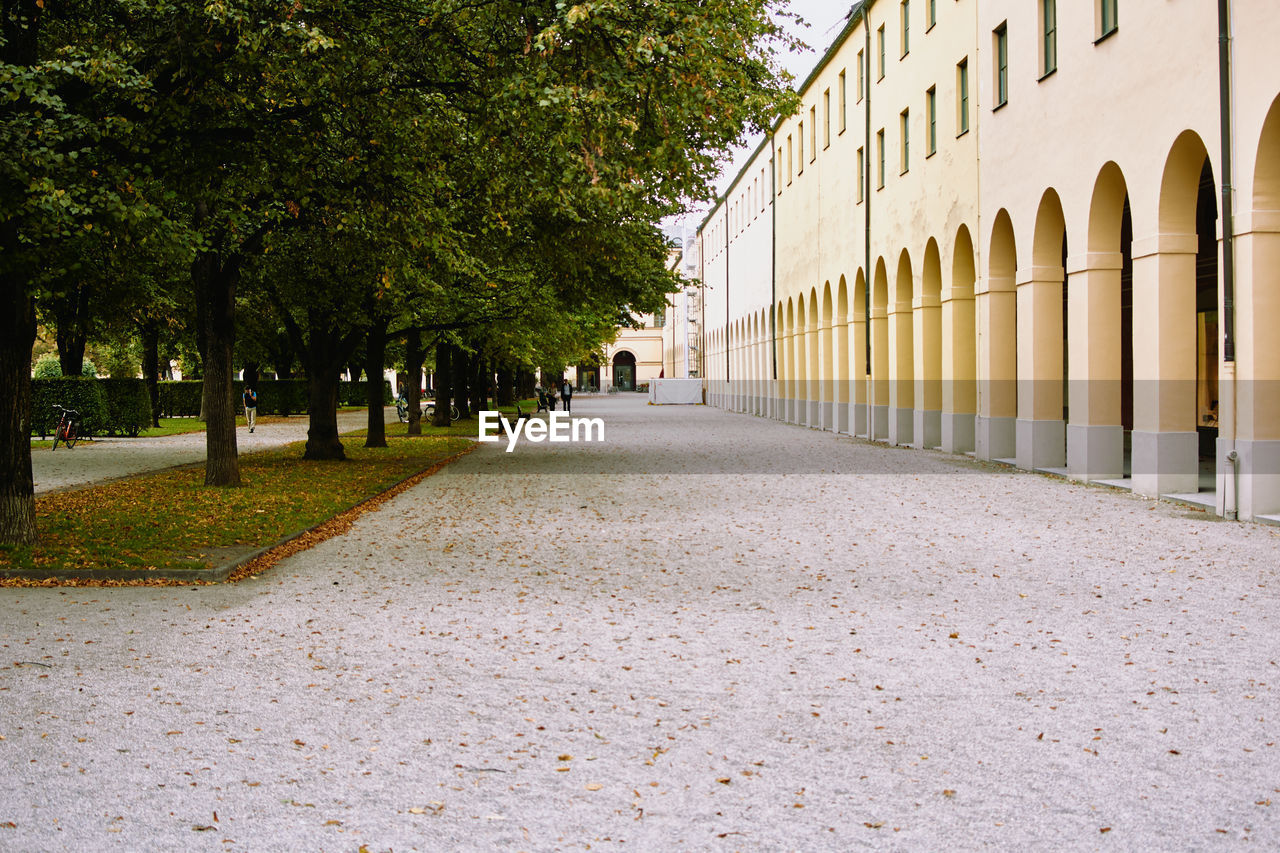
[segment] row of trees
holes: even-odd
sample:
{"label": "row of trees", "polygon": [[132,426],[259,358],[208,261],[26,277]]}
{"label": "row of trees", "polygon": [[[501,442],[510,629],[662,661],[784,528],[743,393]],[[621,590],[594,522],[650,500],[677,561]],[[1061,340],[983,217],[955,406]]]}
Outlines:
{"label": "row of trees", "polygon": [[76,374],[91,327],[105,318],[138,330],[146,374],[153,380],[161,339],[179,326],[194,334],[204,386],[209,486],[239,485],[232,363],[270,363],[282,336],[311,379],[309,459],[341,456],[336,427],[336,376],[362,348],[371,385],[371,426],[381,438],[381,376],[389,341],[403,346],[410,376],[434,346],[437,375],[450,376],[452,360],[501,366],[566,361],[585,355],[634,312],[653,312],[677,285],[656,222],[706,193],[718,165],[746,131],[761,128],[795,99],[772,54],[785,40],[777,25],[782,0],[586,0],[68,0],[0,0],[0,393],[10,402],[0,408],[0,543],[29,543],[36,536],[29,441],[30,365],[38,318],[55,328],[64,373]]}

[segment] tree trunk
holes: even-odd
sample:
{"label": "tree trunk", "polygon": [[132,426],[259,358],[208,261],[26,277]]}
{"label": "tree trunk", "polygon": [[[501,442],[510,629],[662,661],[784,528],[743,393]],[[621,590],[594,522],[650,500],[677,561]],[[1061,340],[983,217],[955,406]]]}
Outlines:
{"label": "tree trunk", "polygon": [[308,411],[310,419],[308,435],[303,458],[309,460],[345,460],[345,450],[339,438],[337,416],[339,365],[333,364],[323,367],[314,364],[308,366],[308,392],[309,402]]}
{"label": "tree trunk", "polygon": [[368,414],[367,435],[364,447],[375,448],[387,448],[385,428],[382,373],[384,369],[387,332],[387,322],[385,318],[375,317],[370,324],[367,335],[364,369],[367,377],[366,381]]}
{"label": "tree trunk", "polygon": [[[9,545],[33,544],[37,538],[33,479],[30,444],[31,424],[31,389],[30,368],[36,329],[34,299],[24,290],[22,282],[5,275],[0,281],[0,394],[8,403],[0,407],[0,544]],[[16,245],[16,240],[4,239],[5,246]]]}
{"label": "tree trunk", "polygon": [[243,369],[243,382],[245,387],[257,388],[260,381],[260,367],[258,362],[245,362]]}
{"label": "tree trunk", "polygon": [[459,348],[454,348],[452,355],[452,362],[453,370],[451,379],[454,391],[454,401],[459,413],[459,420],[466,420],[471,418],[468,395],[470,382],[469,378],[473,375],[473,371],[469,370],[469,357]]}
{"label": "tree trunk", "polygon": [[436,403],[433,419],[433,426],[442,427],[449,427],[450,421],[449,409],[453,392],[453,375],[452,364],[453,346],[442,341],[436,347],[435,397]]}
{"label": "tree trunk", "polygon": [[[235,299],[239,265],[222,263],[214,252],[198,254],[193,264],[192,275],[202,342],[203,390],[202,406],[206,424],[206,461],[205,484],[209,486],[236,487],[241,486],[236,438],[236,409],[232,397]],[[197,219],[208,214],[204,202],[197,202]]]}
{"label": "tree trunk", "polygon": [[143,378],[146,385],[151,406],[152,427],[159,427],[160,413],[158,381],[159,381],[159,322],[152,319],[146,321],[142,327],[143,356],[142,361]]}
{"label": "tree trunk", "polygon": [[408,412],[407,435],[422,435],[421,414],[421,386],[422,368],[425,355],[421,340],[421,331],[416,328],[410,328],[406,335],[406,377],[404,391]]}
{"label": "tree trunk", "polygon": [[496,402],[498,406],[509,406],[515,404],[515,377],[509,367],[500,366],[497,370]]}
{"label": "tree trunk", "polygon": [[81,283],[76,286],[74,292],[54,299],[56,328],[55,335],[61,369],[64,376],[76,377],[82,375],[88,331],[88,318],[90,289],[87,284]]}

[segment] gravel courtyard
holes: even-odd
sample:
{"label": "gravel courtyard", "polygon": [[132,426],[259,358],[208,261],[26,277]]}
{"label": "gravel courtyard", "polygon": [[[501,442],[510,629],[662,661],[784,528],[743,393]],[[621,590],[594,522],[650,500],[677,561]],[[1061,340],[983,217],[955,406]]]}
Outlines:
{"label": "gravel courtyard", "polygon": [[1280,606],[1276,599],[1280,528],[1223,522],[1187,508],[936,454],[892,449],[705,407],[648,407],[638,397],[575,397],[574,416],[605,419],[605,443],[487,445],[360,520],[351,531],[240,585],[157,589],[0,589],[0,850],[832,850],[1219,850],[1280,848]]}

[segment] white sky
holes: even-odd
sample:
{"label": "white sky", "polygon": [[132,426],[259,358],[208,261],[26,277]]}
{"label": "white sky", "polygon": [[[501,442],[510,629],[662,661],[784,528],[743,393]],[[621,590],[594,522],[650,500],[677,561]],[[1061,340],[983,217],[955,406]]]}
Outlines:
{"label": "white sky", "polygon": [[[782,66],[793,74],[795,86],[803,81],[816,64],[827,47],[837,35],[854,0],[790,0],[789,9],[802,17],[809,26],[798,29],[793,22],[788,22],[788,28],[811,48],[807,50],[793,52],[781,57]],[[732,181],[751,154],[759,145],[764,136],[757,134],[748,138],[743,146],[737,150],[732,160],[724,166],[716,185],[717,193],[722,193]],[[683,220],[687,229],[692,232],[710,207],[704,206],[689,213]]]}

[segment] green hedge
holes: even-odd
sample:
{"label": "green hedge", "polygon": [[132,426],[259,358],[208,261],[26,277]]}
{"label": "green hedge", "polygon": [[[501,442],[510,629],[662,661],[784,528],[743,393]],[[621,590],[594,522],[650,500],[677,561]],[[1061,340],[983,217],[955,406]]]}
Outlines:
{"label": "green hedge", "polygon": [[32,433],[45,437],[53,434],[60,414],[52,409],[55,404],[78,411],[80,415],[80,434],[85,436],[105,432],[110,422],[106,391],[99,380],[87,377],[64,377],[53,379],[32,380],[31,417]]}
{"label": "green hedge", "polygon": [[[308,409],[308,388],[306,379],[260,380],[257,386],[259,415],[288,415],[305,413]],[[197,417],[200,412],[202,385],[200,380],[159,382],[160,408],[163,417]],[[339,385],[339,406],[365,405],[365,383],[341,381]],[[232,386],[237,411],[242,410],[243,382],[235,381]],[[390,405],[392,400],[390,381],[384,380],[384,405]]]}
{"label": "green hedge", "polygon": [[108,419],[105,430],[113,434],[135,436],[152,425],[152,415],[149,395],[145,380],[133,378],[104,378],[97,381],[105,391]]}

